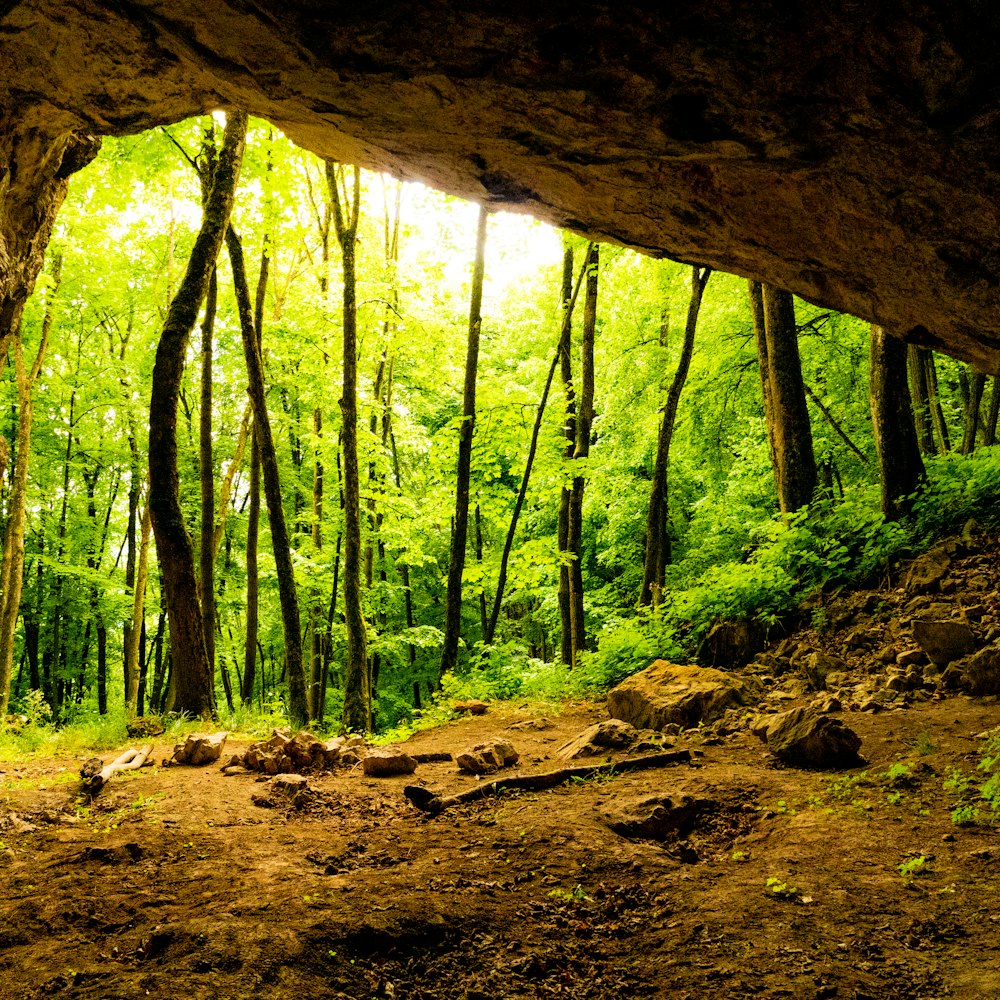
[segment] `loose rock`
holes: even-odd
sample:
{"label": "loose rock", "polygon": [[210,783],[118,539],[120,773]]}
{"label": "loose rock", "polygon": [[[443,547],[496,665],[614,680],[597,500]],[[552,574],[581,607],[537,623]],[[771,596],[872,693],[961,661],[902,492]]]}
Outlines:
{"label": "loose rock", "polygon": [[628,723],[616,718],[594,724],[557,750],[555,754],[566,759],[573,759],[583,756],[599,755],[609,749],[626,749],[636,741],[639,735],[636,729]]}
{"label": "loose rock", "polygon": [[371,777],[387,777],[412,774],[416,770],[417,760],[399,748],[389,747],[380,747],[369,750],[362,760],[362,770],[365,775]]}
{"label": "loose rock", "polygon": [[172,758],[172,762],[194,766],[199,766],[217,761],[220,759],[228,734],[227,732],[217,732],[212,734],[190,733],[184,742],[175,746]]}
{"label": "loose rock", "polygon": [[475,774],[486,774],[517,763],[520,757],[511,743],[502,739],[496,739],[485,743],[477,745],[457,756],[456,760],[459,770]]}
{"label": "loose rock", "polygon": [[914,638],[933,663],[942,668],[954,661],[973,652],[977,645],[976,637],[968,625],[956,620],[935,621],[929,620],[915,620],[912,624]]}
{"label": "loose rock", "polygon": [[781,761],[792,766],[807,768],[830,769],[852,767],[862,763],[858,753],[862,741],[854,731],[829,716],[821,716],[804,708],[796,708],[779,714],[760,718],[751,729]]}
{"label": "loose rock", "polygon": [[763,686],[756,678],[735,676],[718,670],[690,665],[677,665],[658,659],[650,667],[627,679],[608,694],[607,702],[610,716],[627,722],[639,729],[663,730],[665,726],[673,724],[687,728],[714,721],[724,715],[727,709],[757,703],[763,691]]}

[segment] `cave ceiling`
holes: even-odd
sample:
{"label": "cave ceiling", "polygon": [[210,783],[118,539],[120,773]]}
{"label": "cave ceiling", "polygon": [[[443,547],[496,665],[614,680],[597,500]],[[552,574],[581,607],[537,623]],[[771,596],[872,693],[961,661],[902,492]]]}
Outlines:
{"label": "cave ceiling", "polygon": [[995,371],[1000,347],[1000,161],[1000,74],[996,54],[1000,5],[832,2],[812,4],[520,2],[320,2],[316,0],[65,0],[0,1],[0,197],[13,198],[33,162],[71,133],[127,134],[213,109],[240,106],[273,122],[297,143],[321,155],[420,180],[457,195],[520,211],[599,239],[772,282],[815,302],[882,324],[894,334],[962,356]]}

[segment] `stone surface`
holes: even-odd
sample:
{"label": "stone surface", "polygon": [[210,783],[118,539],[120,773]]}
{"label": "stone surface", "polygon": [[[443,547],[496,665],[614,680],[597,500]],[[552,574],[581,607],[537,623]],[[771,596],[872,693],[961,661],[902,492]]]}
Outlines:
{"label": "stone surface", "polygon": [[393,747],[378,747],[370,750],[362,760],[362,770],[365,775],[371,777],[387,777],[412,774],[416,770],[417,760],[401,749]]}
{"label": "stone surface", "polygon": [[662,730],[666,725],[675,724],[687,728],[714,721],[724,715],[726,709],[756,703],[764,688],[755,678],[743,678],[714,669],[688,665],[677,665],[658,660],[651,666],[627,679],[607,695],[608,710],[612,717],[628,722],[640,729]]}
{"label": "stone surface", "polygon": [[832,674],[843,673],[846,665],[842,659],[822,651],[818,651],[808,655],[804,660],[803,669],[807,680],[814,691],[821,691],[826,689],[828,675]]}
{"label": "stone surface", "polygon": [[610,719],[595,724],[587,728],[576,737],[562,746],[556,751],[557,755],[566,759],[574,759],[578,757],[599,755],[610,749],[628,749],[639,737],[638,731],[629,723],[616,719]]}
{"label": "stone surface", "polygon": [[517,763],[520,758],[518,753],[510,742],[502,739],[496,739],[477,745],[457,755],[456,762],[459,770],[475,774],[486,774]]}
{"label": "stone surface", "polygon": [[488,704],[480,700],[472,699],[471,700],[457,701],[452,703],[452,710],[459,714],[484,715],[488,709]]}
{"label": "stone surface", "polygon": [[862,742],[855,732],[837,720],[800,707],[775,715],[760,717],[751,729],[782,762],[795,767],[825,769],[833,769],[857,766],[861,761],[858,753]]}
{"label": "stone surface", "polygon": [[953,620],[938,621],[928,620],[915,620],[912,624],[913,637],[933,664],[943,668],[954,661],[973,652],[978,644],[975,636],[968,624]]}
{"label": "stone surface", "polygon": [[227,732],[218,732],[211,734],[205,734],[197,733],[188,735],[184,742],[175,746],[172,758],[173,762],[195,766],[199,766],[214,762],[220,759],[228,734]]}
{"label": "stone surface", "polygon": [[1000,644],[994,643],[951,665],[946,669],[942,678],[942,685],[956,686],[956,681],[951,668],[960,668],[962,672],[962,684],[971,694],[979,696],[1000,694]]}
{"label": "stone surface", "polygon": [[954,549],[954,543],[944,542],[935,546],[912,562],[907,573],[904,584],[906,590],[912,593],[921,593],[937,591],[941,582],[947,574],[951,565],[951,559]]}
{"label": "stone surface", "polygon": [[324,156],[416,179],[496,207],[512,207],[589,235],[771,281],[816,302],[878,322],[903,336],[995,365],[999,332],[1000,236],[995,207],[1000,201],[994,41],[1000,31],[1000,6],[900,1],[887,7],[835,2],[817,16],[772,5],[639,4],[550,6],[487,2],[457,6],[418,0],[378,3],[202,0],[197,4],[114,4],[101,0],[15,0],[0,7],[0,173],[7,210],[0,213],[0,313],[17,300],[40,258],[31,208],[65,180],[72,136],[135,132],[218,107],[239,105],[274,122],[296,142]]}

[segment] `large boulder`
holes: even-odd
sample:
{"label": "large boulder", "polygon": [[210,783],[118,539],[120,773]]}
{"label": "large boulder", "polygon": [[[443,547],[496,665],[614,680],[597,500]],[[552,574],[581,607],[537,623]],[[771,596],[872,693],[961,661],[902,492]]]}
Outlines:
{"label": "large boulder", "polygon": [[973,652],[978,644],[975,636],[970,627],[963,622],[954,620],[916,620],[911,624],[914,638],[932,663],[941,668]]}
{"label": "large boulder", "polygon": [[629,723],[639,729],[661,730],[671,724],[687,728],[715,721],[729,709],[756,703],[764,690],[757,678],[741,677],[710,668],[693,665],[677,665],[658,659],[651,666],[627,679],[609,693],[607,699],[609,712],[612,717]]}
{"label": "large boulder", "polygon": [[189,734],[183,743],[175,745],[172,758],[172,762],[194,766],[199,766],[218,761],[221,756],[228,734],[227,732],[217,732],[210,734],[199,733]]}
{"label": "large boulder", "polygon": [[788,711],[760,718],[751,729],[765,743],[769,750],[782,762],[792,766],[804,768],[829,769],[853,767],[862,763],[859,753],[862,741],[855,732],[836,719],[819,715],[807,708],[799,707]]}
{"label": "large boulder", "polygon": [[[996,642],[953,664],[953,667],[961,669],[962,675],[962,684],[970,694],[980,696],[1000,694],[1000,644]],[[948,670],[942,680],[942,686],[946,685]]]}
{"label": "large boulder", "polygon": [[362,770],[365,775],[371,777],[388,777],[413,774],[416,769],[418,761],[399,747],[379,747],[368,750],[362,761]]}

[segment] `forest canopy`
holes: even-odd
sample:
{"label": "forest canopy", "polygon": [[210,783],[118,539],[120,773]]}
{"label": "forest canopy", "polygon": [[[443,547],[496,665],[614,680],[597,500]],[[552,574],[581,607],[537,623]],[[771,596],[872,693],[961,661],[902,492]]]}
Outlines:
{"label": "forest canopy", "polygon": [[[861,322],[728,275],[587,242],[524,217],[493,213],[417,185],[323,161],[295,147],[265,122],[251,120],[244,141],[220,115],[105,143],[98,159],[74,177],[3,376],[8,452],[3,481],[5,536],[0,605],[0,696],[14,711],[50,711],[56,721],[165,712],[257,713],[335,727],[386,730],[407,723],[440,692],[498,697],[606,687],[658,657],[690,659],[715,621],[740,617],[772,630],[813,590],[885,572],[891,561],[988,508],[998,491],[997,383],[960,362],[894,340]],[[177,320],[199,248],[210,248],[192,331]],[[177,482],[179,556],[192,572],[172,576],[163,490]],[[158,395],[168,341],[173,344],[178,383],[172,404]],[[191,702],[191,648],[208,666],[204,700]],[[234,164],[231,216],[223,186],[227,155]],[[182,642],[177,607],[198,611]],[[174,428],[156,427],[169,404],[177,408]]]}

